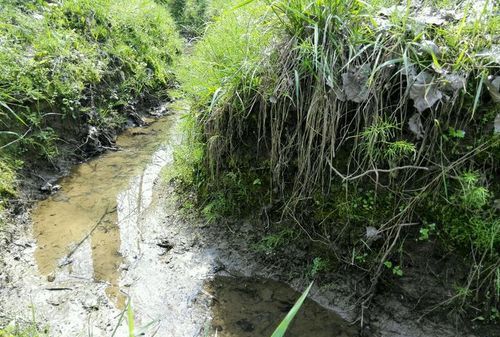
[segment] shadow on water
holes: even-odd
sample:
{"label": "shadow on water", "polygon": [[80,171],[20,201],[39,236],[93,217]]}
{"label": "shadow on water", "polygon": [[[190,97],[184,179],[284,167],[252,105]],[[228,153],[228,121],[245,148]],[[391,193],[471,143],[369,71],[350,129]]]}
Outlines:
{"label": "shadow on water", "polygon": [[[212,324],[213,336],[217,330],[217,336],[224,337],[269,337],[301,295],[285,284],[265,279],[222,277],[218,276],[207,287],[214,297],[213,318]],[[351,337],[358,336],[357,329],[351,326],[336,314],[311,300],[306,300],[286,333],[286,337]]]}

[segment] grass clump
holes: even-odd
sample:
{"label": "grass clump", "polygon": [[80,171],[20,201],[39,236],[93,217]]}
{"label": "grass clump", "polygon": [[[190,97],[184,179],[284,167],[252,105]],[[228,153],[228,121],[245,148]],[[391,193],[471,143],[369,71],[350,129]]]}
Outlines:
{"label": "grass clump", "polygon": [[56,3],[44,1],[24,1],[17,3],[10,1],[0,0],[0,68],[0,149],[15,159],[24,158],[50,160],[59,155],[61,143],[70,144],[78,155],[99,150],[113,143],[113,130],[122,128],[129,117],[135,115],[137,106],[150,104],[165,96],[165,89],[172,84],[173,76],[170,67],[181,46],[174,24],[167,10],[152,0],[134,0],[125,2],[113,0],[67,0]]}
{"label": "grass clump", "polygon": [[[240,166],[236,163],[222,173],[217,170],[203,170],[204,160],[217,160],[213,158],[207,158],[207,147],[215,148],[224,143],[217,136],[207,139],[201,135],[204,126],[210,122],[203,113],[207,109],[216,109],[220,103],[239,99],[234,95],[234,90],[238,90],[240,97],[246,97],[239,102],[243,104],[254,93],[254,89],[258,84],[262,59],[273,39],[272,28],[266,24],[268,19],[267,8],[259,5],[251,5],[240,8],[237,12],[225,10],[209,24],[207,31],[191,56],[184,59],[179,68],[178,73],[187,97],[192,103],[191,113],[187,118],[186,131],[190,130],[184,146],[180,147],[175,154],[178,170],[187,173],[176,177],[188,185],[196,184],[200,188],[198,197],[203,205],[203,213],[210,222],[227,216],[245,213],[255,202],[256,195],[265,190],[266,175],[262,171],[250,169],[250,165]],[[210,177],[221,174],[218,183],[226,187],[214,190],[212,185],[202,183],[214,180]],[[221,39],[226,42],[221,44]]]}
{"label": "grass clump", "polygon": [[[203,143],[204,153],[195,180],[204,203],[222,200],[216,208],[224,215],[264,209],[274,214],[275,223],[300,229],[306,238],[318,243],[334,257],[368,272],[373,283],[364,300],[368,303],[381,276],[403,275],[405,260],[395,250],[404,251],[406,239],[413,237],[417,241],[432,228],[432,244],[460,253],[466,264],[475,261],[464,285],[474,297],[470,299],[487,310],[498,306],[500,289],[497,280],[499,268],[498,193],[499,134],[494,128],[499,112],[497,83],[500,69],[495,53],[500,26],[493,3],[485,2],[480,9],[471,2],[449,4],[457,8],[451,13],[426,3],[391,2],[392,7],[381,7],[389,2],[367,1],[278,0],[250,3],[214,21],[185,67],[191,71],[182,76],[184,88],[194,102],[193,117],[197,120],[198,142]],[[251,189],[253,176],[261,183],[258,189]]]}

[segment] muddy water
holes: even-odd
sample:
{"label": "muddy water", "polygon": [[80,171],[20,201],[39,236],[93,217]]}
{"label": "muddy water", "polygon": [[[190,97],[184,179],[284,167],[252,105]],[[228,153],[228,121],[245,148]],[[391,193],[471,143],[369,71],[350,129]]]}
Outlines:
{"label": "muddy water", "polygon": [[61,190],[47,199],[39,203],[33,213],[34,233],[37,243],[35,257],[39,272],[47,277],[50,282],[68,279],[90,279],[107,284],[106,293],[117,307],[123,307],[125,298],[119,288],[119,270],[124,256],[138,254],[137,247],[141,235],[132,226],[142,211],[148,207],[151,202],[154,181],[158,176],[162,167],[171,159],[170,148],[163,146],[167,142],[173,121],[173,117],[166,117],[153,123],[149,127],[127,129],[117,140],[118,151],[108,153],[98,158],[77,166],[72,170],[71,174],[60,182]]}
{"label": "muddy water", "polygon": [[[248,278],[216,277],[208,288],[214,297],[214,304],[212,329],[217,332],[217,336],[224,337],[256,337],[271,336],[274,330],[292,307],[300,294],[284,284],[272,280]],[[358,336],[356,329],[350,326],[343,320],[335,314],[310,300],[306,300],[288,330],[286,337],[303,337],[307,336],[322,337],[341,337]]]}

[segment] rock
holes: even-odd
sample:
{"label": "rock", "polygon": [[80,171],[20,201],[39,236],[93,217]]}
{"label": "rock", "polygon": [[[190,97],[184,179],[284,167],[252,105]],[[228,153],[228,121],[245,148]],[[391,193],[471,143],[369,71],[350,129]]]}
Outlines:
{"label": "rock", "polygon": [[41,188],[40,186],[40,190],[43,192],[53,193],[61,189],[61,186],[57,184],[56,185],[52,185],[50,182],[46,182]]}
{"label": "rock", "polygon": [[55,277],[54,273],[52,273],[47,276],[47,281],[49,282],[53,282],[55,281]]}
{"label": "rock", "polygon": [[414,134],[417,139],[423,139],[424,135],[424,130],[421,119],[421,115],[418,113],[414,113],[410,119],[409,118],[408,124],[410,131]]}

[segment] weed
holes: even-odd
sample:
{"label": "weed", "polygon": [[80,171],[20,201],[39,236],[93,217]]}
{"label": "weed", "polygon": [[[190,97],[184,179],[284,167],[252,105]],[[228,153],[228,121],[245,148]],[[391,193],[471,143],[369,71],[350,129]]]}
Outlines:
{"label": "weed", "polygon": [[309,292],[312,287],[313,283],[311,283],[304,291],[297,301],[287,314],[283,320],[280,323],[276,329],[271,336],[272,337],[281,337],[285,336],[285,334],[290,324],[303,304]]}
{"label": "weed", "polygon": [[399,277],[403,276],[403,271],[399,265],[395,265],[390,261],[385,261],[384,264],[385,267],[392,271],[393,274],[399,276]]}
{"label": "weed", "polygon": [[308,273],[308,276],[312,278],[316,277],[319,273],[326,270],[329,265],[328,261],[320,257],[315,257],[312,262],[312,264]]}
{"label": "weed", "polygon": [[[298,233],[292,229],[286,228],[274,234],[268,235],[262,238],[259,243],[256,244],[255,247],[256,250],[268,253],[273,252],[289,243],[295,238],[296,238]],[[315,261],[318,263],[322,262],[321,258],[320,260]],[[313,265],[314,267],[314,260]]]}
{"label": "weed", "polygon": [[430,224],[421,228],[420,228],[419,232],[420,236],[419,236],[418,240],[423,241],[428,241],[430,237],[430,235],[434,233],[436,229],[436,225],[433,223],[431,224]]}
{"label": "weed", "polygon": [[[307,237],[332,249],[336,257],[351,264],[362,263],[371,276],[373,290],[385,267],[398,276],[403,275],[402,266],[384,266],[402,245],[403,236],[410,235],[417,240],[428,240],[431,235],[450,249],[472,260],[481,256],[482,267],[470,271],[477,283],[467,285],[484,294],[493,287],[494,271],[498,264],[498,213],[493,204],[498,192],[499,137],[492,129],[498,108],[491,93],[485,89],[486,78],[498,76],[498,63],[483,51],[494,50],[499,21],[487,8],[472,9],[472,2],[462,4],[462,18],[444,20],[438,25],[424,21],[409,0],[403,11],[380,7],[397,1],[336,1],[278,0],[268,1],[266,7],[253,0],[214,20],[180,72],[184,89],[193,103],[193,112],[205,155],[197,174],[205,179],[197,181],[199,194],[217,204],[210,211],[227,204],[227,191],[243,190],[241,199],[258,207],[271,203],[275,218],[301,229]],[[254,180],[244,177],[259,171],[260,189],[249,188]],[[491,296],[491,303],[498,303],[498,297]],[[227,209],[242,211],[238,206]]]}

